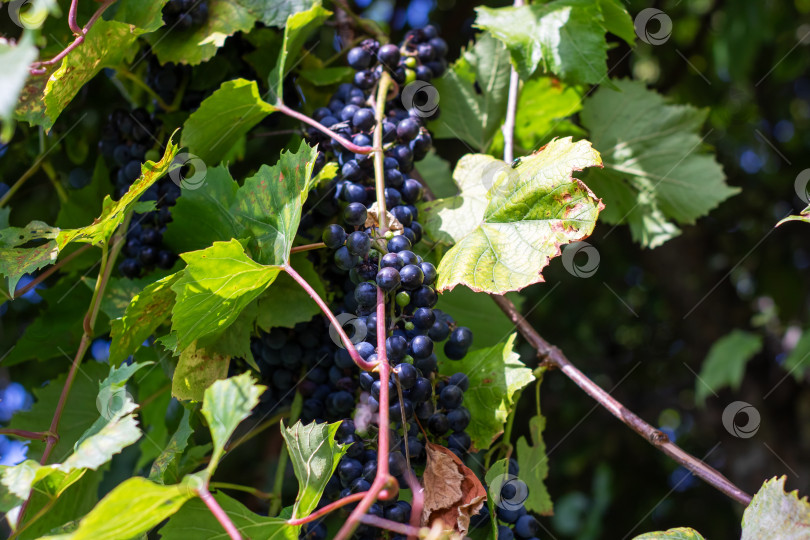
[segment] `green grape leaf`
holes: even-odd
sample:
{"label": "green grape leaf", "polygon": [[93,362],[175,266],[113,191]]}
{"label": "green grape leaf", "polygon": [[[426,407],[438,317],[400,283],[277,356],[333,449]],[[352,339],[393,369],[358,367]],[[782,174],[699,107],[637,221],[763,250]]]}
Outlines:
{"label": "green grape leaf", "polygon": [[[269,114],[276,108],[261,99],[256,81],[238,79],[223,82],[221,86],[202,102],[199,108],[190,115],[183,125],[181,140],[181,145],[208,164],[218,164],[242,136]],[[208,189],[205,185],[189,186],[199,189]]]}
{"label": "green grape leaf", "polygon": [[263,165],[254,176],[247,178],[238,192],[231,211],[247,228],[256,239],[250,245],[259,263],[273,265],[280,265],[287,262],[299,224],[303,205],[314,182],[312,171],[317,151],[302,141],[296,152],[282,152],[278,162],[273,166]]}
{"label": "green grape leaf", "polygon": [[159,456],[155,458],[150,470],[149,479],[161,484],[166,483],[167,476],[171,475],[172,479],[178,477],[178,464],[181,457],[188,445],[189,439],[193,432],[190,423],[191,411],[186,408],[175,432],[170,439],[168,443]]}
{"label": "green grape leaf", "polygon": [[34,87],[30,88],[35,91],[28,96],[23,96],[23,102],[16,112],[17,119],[28,121],[33,125],[40,125],[49,130],[67,105],[71,102],[82,87],[104,68],[113,67],[124,61],[130,61],[137,50],[132,45],[144,30],[122,22],[105,20],[101,17],[86,34],[84,42],[69,53],[62,61],[58,69],[49,76],[43,92]]}
{"label": "green grape leaf", "polygon": [[[112,320],[121,318],[125,315],[127,307],[132,302],[133,298],[154,282],[154,276],[151,276],[133,279],[123,278],[110,278],[105,289],[103,297],[100,303],[100,310]],[[89,290],[95,290],[96,279],[86,277],[82,280]]]}
{"label": "green grape leaf", "polygon": [[786,476],[766,480],[760,489],[755,495],[743,515],[741,540],[759,540],[765,538],[772,538],[782,540],[801,540],[807,538],[807,534],[810,529],[810,506],[806,496],[799,499],[797,490],[786,494],[785,489]]}
{"label": "green grape leaf", "polygon": [[129,356],[135,353],[142,344],[169,316],[175,301],[175,292],[171,289],[181,278],[183,272],[178,272],[151,284],[133,297],[122,317],[111,321],[111,334],[110,363],[116,365],[122,362]]}
{"label": "green grape leaf", "polygon": [[[251,511],[239,502],[223,493],[219,492],[212,495],[244,538],[248,538],[268,540],[297,540],[301,526],[288,525],[283,518],[275,517],[269,517],[257,514]],[[211,539],[223,537],[224,533],[221,525],[202,501],[196,498],[187,502],[169,521],[160,531],[161,540],[188,540],[189,530],[194,530],[197,537]]]}
{"label": "green grape leaf", "polygon": [[704,537],[694,530],[690,528],[682,527],[662,531],[650,532],[637,536],[632,540],[704,540]]}
{"label": "green grape leaf", "polygon": [[195,341],[182,351],[172,379],[172,397],[182,400],[202,401],[205,390],[215,381],[226,378],[228,373],[229,357],[216,354],[209,354],[204,348],[198,348]]}
{"label": "green grape leaf", "polygon": [[327,86],[332,85],[349,80],[354,73],[353,69],[349,67],[326,67],[328,68],[307,69],[303,69],[299,72],[301,77],[316,86]]}
{"label": "green grape leaf", "polygon": [[338,444],[334,436],[341,423],[325,424],[312,423],[305,425],[299,422],[290,427],[284,427],[281,432],[284,437],[296,477],[299,483],[299,492],[294,506],[292,518],[308,516],[316,507],[330,478],[335,470],[341,458],[349,448]]}
{"label": "green grape leaf", "polygon": [[245,227],[238,222],[230,210],[239,187],[233,179],[224,164],[207,169],[203,186],[185,186],[181,182],[181,195],[172,209],[173,221],[168,225],[163,242],[178,253],[204,249],[217,241],[226,241],[232,238],[242,238]]}
{"label": "green grape leaf", "polygon": [[593,145],[602,154],[605,169],[590,171],[585,178],[591,188],[605,201],[607,209],[601,217],[611,224],[629,224],[633,239],[646,247],[657,247],[681,232],[675,224],[691,224],[740,190],[727,186],[722,168],[713,155],[704,151],[699,131],[709,111],[688,106],[670,104],[664,97],[647,88],[643,82],[614,80],[618,90],[602,87],[586,100],[580,116],[583,124],[590,132]]}
{"label": "green grape leaf", "polygon": [[476,420],[467,429],[474,446],[479,449],[489,448],[496,438],[502,433],[510,411],[515,404],[513,400],[514,394],[534,380],[531,370],[522,363],[518,354],[514,352],[514,342],[517,335],[513,333],[504,344],[498,344],[492,347],[472,350],[460,361],[442,359],[439,364],[439,371],[441,375],[449,376],[457,372],[465,372],[470,379],[470,388],[465,392],[464,405]]}
{"label": "green grape leaf", "polygon": [[795,346],[783,363],[783,368],[793,375],[797,382],[801,382],[804,378],[805,374],[810,366],[810,331],[804,330],[802,334]]}
{"label": "green grape leaf", "polygon": [[[92,297],[92,291],[78,284],[71,278],[63,278],[50,288],[39,290],[38,293],[43,300],[44,307],[33,321],[29,324],[2,362],[4,366],[13,366],[32,359],[43,361],[58,357],[64,358],[61,349],[65,351],[76,351],[83,334],[82,321]],[[102,328],[107,325],[103,314],[97,322],[97,328]]]}
{"label": "green grape leaf", "polygon": [[[258,311],[256,321],[257,326],[267,332],[274,327],[292,328],[298,323],[310,321],[321,310],[308,294],[288,274],[284,273],[258,298]],[[303,253],[291,255],[290,264],[315,290],[321,297],[325,297],[326,293],[323,283],[314,266]]]}
{"label": "green grape leaf", "polygon": [[[250,345],[251,337],[255,333],[256,321],[259,314],[258,298],[243,309],[235,321],[221,332],[207,335],[197,340],[197,347],[204,349],[206,354],[211,357],[222,356],[232,358],[243,358],[257,373],[260,369],[253,356]],[[285,273],[281,273],[278,279],[264,294],[277,288],[279,279],[287,277]]]}
{"label": "green grape leaf", "polygon": [[41,466],[36,460],[28,459],[14,466],[0,466],[0,511],[7,512],[27,499],[30,493],[32,484],[54,470],[51,468]]}
{"label": "green grape leaf", "polygon": [[530,487],[527,498],[524,504],[529,511],[542,515],[553,515],[553,504],[545,483],[549,469],[548,459],[546,453],[546,445],[543,439],[542,434],[546,425],[546,418],[539,414],[530,419],[528,425],[531,436],[531,445],[524,436],[518,439],[516,446],[521,479]]}
{"label": "green grape leaf", "polygon": [[162,10],[168,0],[118,0],[111,8],[115,9],[113,19],[122,22],[133,25],[141,29],[145,32],[152,32],[163,26]]}
{"label": "green grape leaf", "polygon": [[500,294],[543,281],[542,270],[552,258],[560,254],[562,245],[581,240],[590,235],[603,205],[583,183],[572,176],[572,172],[602,164],[599,155],[587,141],[572,142],[570,138],[554,140],[537,153],[527,157],[515,168],[487,155],[469,154],[460,159],[453,176],[461,190],[460,196],[435,201],[422,207],[426,210],[425,226],[428,235],[441,243],[455,244],[442,258],[438,268],[437,290],[449,290],[461,283],[474,290]]}
{"label": "green grape leaf", "polygon": [[632,47],[635,42],[636,36],[633,19],[628,12],[620,0],[599,0],[599,7],[603,16],[603,25],[605,30],[619,37]]}
{"label": "green grape leaf", "polygon": [[[61,462],[72,453],[73,446],[94,423],[99,415],[96,403],[99,389],[98,382],[108,377],[108,366],[94,362],[87,362],[81,366],[81,373],[75,378],[62,414],[59,431],[59,440],[54,447],[51,460]],[[66,373],[52,379],[47,386],[31,390],[36,401],[29,410],[20,411],[14,415],[8,427],[25,431],[44,432],[48,430],[66,379]],[[45,445],[43,441],[34,440],[29,443],[27,458],[38,460],[41,458]]]}
{"label": "green grape leaf", "polygon": [[[139,412],[140,427],[144,434],[139,447],[140,453],[134,469],[140,471],[150,466],[161,453],[168,443],[170,436],[166,415],[172,399],[170,389],[171,381],[166,372],[156,365],[139,377],[137,387],[137,400],[140,405]],[[148,352],[157,356],[156,347],[151,347]],[[147,354],[147,349],[142,352]]]}
{"label": "green grape leaf", "polygon": [[209,473],[213,473],[224,452],[226,444],[240,422],[247,418],[258,403],[259,397],[266,387],[254,383],[250,373],[246,372],[238,376],[214,382],[205,392],[202,409],[202,413],[206,419],[211,432],[214,449],[208,468]]}
{"label": "green grape leaf", "polygon": [[296,13],[309,10],[314,6],[321,4],[320,0],[240,0],[240,3],[247,8],[263,23],[268,26],[273,26],[279,28],[283,28],[286,24],[288,17]]}
{"label": "green grape leaf", "polygon": [[110,492],[83,518],[79,521],[78,528],[71,533],[45,537],[54,540],[118,540],[122,538],[134,538],[146,532],[177,511],[190,498],[194,496],[194,492],[189,486],[181,485],[162,486],[141,477],[131,477],[117,486]]}
{"label": "green grape leaf", "polygon": [[449,162],[438,156],[435,150],[430,150],[424,159],[415,164],[417,171],[425,181],[436,198],[450,197],[458,194],[458,189],[452,179],[452,172]]}
{"label": "green grape leaf", "polygon": [[106,423],[97,433],[83,438],[77,444],[75,451],[61,466],[60,470],[69,471],[82,468],[95,470],[110,461],[114,455],[119,453],[128,446],[135,443],[142,435],[134,416],[131,414],[138,406],[127,396],[123,405],[109,420],[105,419]]}
{"label": "green grape leaf", "polygon": [[[22,275],[43,267],[54,262],[62,249],[71,242],[90,243],[96,245],[106,242],[118,226],[122,223],[127,212],[132,209],[138,199],[148,188],[168,171],[178,148],[170,139],[160,162],[148,161],[141,166],[141,175],[131,186],[119,201],[112,201],[109,195],[105,198],[101,215],[89,225],[79,228],[59,230],[37,221],[32,222],[25,228],[10,228],[0,231],[0,274],[7,276],[10,290],[15,290],[17,283]],[[48,240],[44,244],[30,248],[22,248],[18,247],[30,241]]]}
{"label": "green grape leaf", "polygon": [[248,257],[240,243],[233,238],[230,242],[217,242],[207,249],[180,255],[187,264],[180,278],[170,287],[176,294],[176,301],[172,310],[172,331],[177,334],[179,348],[183,350],[198,338],[222,330],[234,322],[242,310],[271,284],[281,270],[281,266],[265,266],[257,263]]}
{"label": "green grape leaf", "polygon": [[146,39],[151,45],[151,50],[158,58],[161,64],[169,62],[184,64],[197,65],[212,58],[228,37],[239,31],[246,32],[252,29],[257,18],[240,0],[207,0],[209,15],[200,26],[183,30],[173,26],[166,26],[147,35]]}
{"label": "green grape leaf", "polygon": [[517,7],[490,8],[486,7],[476,7],[476,26],[490,32],[507,46],[511,55],[511,59],[521,78],[528,80],[540,64],[546,73],[552,73],[572,83],[598,84],[607,77],[607,46],[602,14],[597,4],[590,0],[555,0],[545,4],[535,4]]}
{"label": "green grape leaf", "polygon": [[[543,76],[530,79],[524,83],[521,89],[518,102],[514,133],[515,155],[526,155],[546,144],[556,137],[574,136],[578,138],[584,137],[587,133],[567,118],[577,113],[582,109],[583,88],[578,86],[569,86],[550,77]],[[498,131],[489,153],[500,156],[503,152],[503,132]]]}
{"label": "green grape leaf", "polygon": [[738,389],[742,381],[747,362],[762,349],[763,343],[762,336],[749,332],[736,329],[714,343],[702,365],[700,372],[695,383],[695,401],[699,406],[703,406],[707,397],[716,393],[724,387],[730,387],[734,390]]}
{"label": "green grape leaf", "polygon": [[13,114],[19,97],[25,85],[29,75],[29,67],[38,57],[38,50],[34,42],[34,34],[30,31],[25,31],[17,43],[13,43],[5,39],[0,40],[0,63],[5,71],[0,81],[0,118],[4,126],[0,139],[9,140],[13,132]]}
{"label": "green grape leaf", "polygon": [[293,13],[288,16],[284,25],[284,36],[275,67],[270,71],[268,82],[270,102],[274,104],[283,102],[283,82],[286,75],[295,67],[304,45],[310,34],[320,27],[323,23],[332,13],[324,8],[317,1],[309,10]]}
{"label": "green grape leaf", "polygon": [[434,81],[439,100],[438,104],[441,108],[441,116],[429,126],[436,138],[447,138],[460,139],[473,147],[477,151],[484,152],[489,148],[495,135],[503,123],[506,111],[510,68],[507,49],[501,43],[488,34],[481,34],[473,46],[462,52],[461,56],[447,71],[441,78]]}

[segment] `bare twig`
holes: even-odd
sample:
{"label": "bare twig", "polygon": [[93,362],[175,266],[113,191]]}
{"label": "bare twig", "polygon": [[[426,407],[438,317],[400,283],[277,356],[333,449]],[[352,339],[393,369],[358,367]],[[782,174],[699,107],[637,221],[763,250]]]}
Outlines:
{"label": "bare twig", "polygon": [[65,57],[73,50],[83,43],[87,34],[98,19],[109,6],[113,4],[116,0],[106,0],[95,12],[83,28],[79,28],[76,21],[77,0],[72,0],[69,12],[69,24],[71,29],[76,37],[73,41],[58,54],[49,60],[36,62],[32,64],[29,70],[32,75],[42,75],[48,72],[44,66],[54,65]]}
{"label": "bare twig", "polygon": [[546,342],[521,315],[511,301],[502,296],[491,295],[495,302],[516,326],[524,338],[536,349],[539,359],[558,368],[584,391],[617,418],[665,454],[706,482],[736,501],[747,506],[751,502],[751,497],[716,470],[671,442],[665,434],[644,421],[592,381],[573,365],[559,349]]}
{"label": "bare twig", "polygon": [[23,430],[14,429],[8,428],[0,428],[0,435],[9,435],[21,438],[32,440],[40,440],[45,441],[51,434],[48,432],[34,432]]}

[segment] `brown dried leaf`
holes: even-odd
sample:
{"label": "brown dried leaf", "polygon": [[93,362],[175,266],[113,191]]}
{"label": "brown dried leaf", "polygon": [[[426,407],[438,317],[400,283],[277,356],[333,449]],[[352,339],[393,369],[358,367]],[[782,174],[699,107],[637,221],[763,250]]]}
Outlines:
{"label": "brown dried leaf", "polygon": [[[365,228],[375,227],[379,226],[379,209],[376,201],[367,211],[367,218],[364,224]],[[388,211],[386,210],[388,229],[396,234],[401,234],[404,228],[402,224]]]}
{"label": "brown dried leaf", "polygon": [[486,499],[486,490],[474,473],[462,463],[460,459],[447,448],[428,442],[426,446],[427,454],[427,464],[423,478],[425,489],[425,501],[422,516],[422,526],[430,526],[438,521],[444,528],[456,531],[463,535],[467,533],[471,517],[481,509]]}

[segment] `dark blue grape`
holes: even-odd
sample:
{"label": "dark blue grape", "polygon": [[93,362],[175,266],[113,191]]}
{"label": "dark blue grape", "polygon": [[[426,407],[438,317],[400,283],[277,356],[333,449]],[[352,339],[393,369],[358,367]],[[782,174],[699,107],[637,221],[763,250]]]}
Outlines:
{"label": "dark blue grape", "polygon": [[463,452],[467,452],[471,445],[471,441],[470,436],[463,430],[452,433],[448,438],[448,447],[452,449],[456,449]]}
{"label": "dark blue grape", "polygon": [[464,393],[462,389],[455,385],[450,384],[440,391],[440,399],[445,408],[450,409],[454,409],[460,406],[463,401]]}
{"label": "dark blue grape", "polygon": [[344,222],[349,226],[358,227],[363,226],[367,218],[367,209],[363,204],[354,202],[347,206],[343,213]]}
{"label": "dark blue grape", "polygon": [[527,514],[527,515],[520,516],[516,522],[514,532],[523,539],[530,539],[536,535],[539,530],[539,522],[532,516]]}
{"label": "dark blue grape", "polygon": [[403,265],[401,259],[399,258],[397,253],[386,253],[380,260],[380,268],[393,268],[397,270],[401,269]]}
{"label": "dark blue grape", "polygon": [[406,118],[397,124],[397,136],[402,140],[409,141],[415,138],[419,133],[420,126],[418,121],[412,118]]}
{"label": "dark blue grape", "polygon": [[371,247],[371,238],[367,233],[360,231],[350,233],[346,241],[346,247],[351,254],[361,257],[367,255]]}
{"label": "dark blue grape", "polygon": [[424,275],[420,267],[414,264],[410,264],[403,267],[400,271],[400,275],[402,287],[410,291],[415,290],[422,286]]}
{"label": "dark blue grape", "polygon": [[404,201],[410,204],[413,204],[421,200],[424,190],[421,184],[416,180],[409,178],[404,181],[403,187],[400,190]]}
{"label": "dark blue grape", "polygon": [[413,247],[408,239],[401,235],[397,235],[392,237],[387,244],[387,248],[389,252],[396,253],[403,250],[409,250]]}
{"label": "dark blue grape", "polygon": [[459,406],[459,407],[448,412],[447,416],[449,424],[451,430],[458,432],[465,430],[469,425],[471,418],[469,411],[465,407]]}
{"label": "dark blue grape", "polygon": [[398,377],[401,387],[405,390],[413,388],[416,383],[418,375],[416,368],[412,365],[407,363],[402,363],[395,366],[393,369],[394,374]]}
{"label": "dark blue grape", "polygon": [[363,464],[357,459],[346,457],[344,456],[341,460],[337,468],[337,473],[343,486],[347,487],[356,479],[360,477],[363,471]]}
{"label": "dark blue grape", "polygon": [[386,65],[391,70],[395,69],[399,63],[400,59],[400,52],[398,47],[392,43],[381,46],[377,55],[380,62]]}
{"label": "dark blue grape", "polygon": [[371,130],[375,124],[374,112],[368,108],[359,108],[354,114],[351,119],[352,125],[357,129],[363,131]]}
{"label": "dark blue grape", "polygon": [[372,59],[372,55],[368,51],[361,47],[353,47],[347,54],[347,62],[352,69],[358,71],[367,69],[371,63]]}
{"label": "dark blue grape", "polygon": [[335,263],[337,267],[345,271],[352,270],[360,261],[359,257],[351,254],[345,246],[344,246],[337,249],[334,256]]}
{"label": "dark blue grape", "polygon": [[398,451],[394,451],[389,453],[388,461],[390,474],[394,476],[398,476],[404,473],[407,469],[407,462],[404,455]]}
{"label": "dark blue grape", "polygon": [[387,356],[389,361],[396,362],[401,361],[406,355],[408,351],[408,347],[407,340],[400,336],[392,336],[387,338],[385,343]]}
{"label": "dark blue grape", "polygon": [[409,347],[410,354],[416,359],[428,358],[433,352],[433,342],[428,336],[418,335],[413,338]]}
{"label": "dark blue grape", "polygon": [[436,317],[432,309],[423,307],[415,309],[412,320],[415,327],[419,329],[426,330],[430,330],[436,321]]}
{"label": "dark blue grape", "polygon": [[388,292],[392,291],[398,287],[400,283],[400,276],[398,271],[394,268],[387,267],[389,268],[381,268],[376,277],[376,281],[379,287],[385,291]]}
{"label": "dark blue grape", "polygon": [[512,531],[509,527],[502,525],[498,525],[498,533],[497,540],[514,540],[514,535]]}
{"label": "dark blue grape", "polygon": [[434,413],[428,420],[428,430],[434,434],[439,436],[443,435],[450,429],[448,420],[446,416],[442,413]]}
{"label": "dark blue grape", "polygon": [[367,282],[362,282],[356,287],[354,296],[358,304],[363,307],[372,307],[376,305],[377,301],[377,287],[371,283]]}

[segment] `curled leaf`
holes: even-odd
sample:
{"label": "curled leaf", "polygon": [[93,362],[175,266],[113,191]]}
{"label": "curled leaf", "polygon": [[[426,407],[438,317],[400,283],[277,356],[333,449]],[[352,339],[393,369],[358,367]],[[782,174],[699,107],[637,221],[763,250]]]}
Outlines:
{"label": "curled leaf", "polygon": [[456,531],[462,535],[467,533],[471,517],[479,512],[486,499],[486,490],[473,471],[466,467],[454,453],[445,447],[428,442],[426,446],[427,456],[427,464],[423,478],[425,489],[425,501],[422,516],[422,526],[429,526],[438,523],[444,528]]}
{"label": "curled leaf", "polygon": [[[379,217],[379,209],[376,201],[367,211],[367,218],[363,226],[367,228],[379,226],[380,222]],[[387,229],[399,235],[404,228],[393,214],[386,210]]]}

